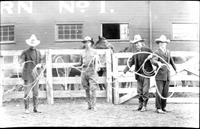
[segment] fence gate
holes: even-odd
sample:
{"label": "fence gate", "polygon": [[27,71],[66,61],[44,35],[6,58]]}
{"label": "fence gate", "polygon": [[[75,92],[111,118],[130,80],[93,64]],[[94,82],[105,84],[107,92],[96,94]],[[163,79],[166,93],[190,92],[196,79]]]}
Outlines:
{"label": "fence gate", "polygon": [[127,61],[127,59],[134,53],[114,53],[113,56],[113,81],[114,85],[113,89],[114,93],[114,104],[119,104],[124,102],[128,100],[137,95],[136,82],[134,74],[130,72],[127,72],[125,76],[121,76],[125,67],[126,67]]}
{"label": "fence gate", "polygon": [[[199,61],[199,54],[194,52],[182,52],[178,51],[176,52],[172,52],[172,57],[176,58],[176,60],[180,59],[185,56],[192,59],[185,62],[186,63],[175,64],[178,69],[179,69],[179,73],[174,76],[171,77],[169,92],[184,92],[199,93]],[[114,104],[120,104],[128,100],[137,95],[137,91],[136,87],[137,87],[136,81],[134,75],[135,74],[131,72],[127,72],[125,76],[120,76],[122,73],[127,63],[127,59],[133,55],[133,53],[114,53],[113,56],[113,79],[114,87],[113,85],[114,97]],[[150,79],[150,88],[149,92],[155,93],[156,92],[155,81],[156,80]],[[183,87],[182,85],[183,81],[190,82],[194,83],[192,87]],[[134,71],[134,65],[132,66],[130,71]],[[173,70],[172,69],[171,74],[171,75],[175,74]],[[189,75],[187,71],[191,71]],[[175,84],[177,85],[175,87],[174,83]]]}

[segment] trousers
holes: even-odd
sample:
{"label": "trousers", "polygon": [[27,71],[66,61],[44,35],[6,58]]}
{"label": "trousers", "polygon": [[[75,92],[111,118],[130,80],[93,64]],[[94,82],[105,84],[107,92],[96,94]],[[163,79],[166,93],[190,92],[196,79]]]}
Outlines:
{"label": "trousers", "polygon": [[139,102],[139,104],[142,106],[143,103],[145,107],[146,106],[149,98],[149,93],[150,83],[150,79],[149,78],[139,77],[137,81],[137,91]]}
{"label": "trousers", "polygon": [[[31,95],[28,93],[31,92],[32,92],[33,95],[33,106],[36,110],[38,106],[38,88],[39,86],[37,81],[37,83],[33,88],[32,87],[33,86],[33,85],[30,85],[33,81],[35,80],[33,79],[29,79],[31,80],[24,80],[24,84],[27,85],[29,85],[31,86],[25,86],[24,89],[24,98],[27,98],[25,99],[24,100],[25,109],[28,109],[29,107],[30,96],[29,97],[28,94]],[[31,89],[31,87],[32,89],[32,91],[30,91]]]}
{"label": "trousers", "polygon": [[[157,80],[156,79],[156,83],[158,88],[159,93],[164,97],[168,97],[169,85],[169,81]],[[156,90],[156,100],[154,101],[156,101],[155,105],[157,109],[164,109],[166,107],[166,103],[167,103],[166,99],[164,99],[160,98],[160,97],[157,92]]]}
{"label": "trousers", "polygon": [[97,85],[98,85],[96,81],[96,80],[98,76],[96,72],[95,73],[94,69],[90,68],[88,70],[81,73],[81,81],[82,85],[86,92],[86,100],[88,104],[89,109],[90,108],[94,108],[96,105],[96,93]]}

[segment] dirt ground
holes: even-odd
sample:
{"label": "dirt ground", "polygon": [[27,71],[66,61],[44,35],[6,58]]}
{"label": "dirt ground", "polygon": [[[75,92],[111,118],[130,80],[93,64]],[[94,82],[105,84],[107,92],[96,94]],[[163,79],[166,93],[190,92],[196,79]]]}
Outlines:
{"label": "dirt ground", "polygon": [[186,127],[199,128],[199,103],[168,103],[167,108],[170,112],[166,114],[157,114],[155,111],[155,105],[153,97],[149,102],[148,107],[148,111],[144,112],[140,112],[136,111],[137,107],[137,99],[118,105],[111,104],[106,102],[105,99],[99,98],[97,100],[97,111],[87,110],[87,105],[84,99],[55,99],[54,105],[48,105],[46,100],[40,100],[39,109],[43,113],[32,113],[32,103],[30,104],[31,114],[24,114],[24,106],[22,100],[13,100],[9,102],[4,102],[2,107],[0,107],[0,127],[64,127],[125,127],[132,127],[130,126],[139,127]]}

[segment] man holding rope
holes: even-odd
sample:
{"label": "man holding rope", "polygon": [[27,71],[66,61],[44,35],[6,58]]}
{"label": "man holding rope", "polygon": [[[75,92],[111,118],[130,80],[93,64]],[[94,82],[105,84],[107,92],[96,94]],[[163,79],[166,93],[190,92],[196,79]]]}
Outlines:
{"label": "man holding rope", "polygon": [[31,91],[32,89],[33,95],[33,112],[36,113],[41,113],[37,110],[38,104],[38,80],[36,80],[37,75],[38,77],[38,72],[40,72],[40,68],[38,67],[37,68],[35,72],[34,73],[34,69],[35,67],[40,65],[41,61],[41,54],[39,50],[35,48],[37,47],[36,46],[40,44],[40,43],[39,39],[38,41],[35,35],[33,35],[35,34],[31,35],[30,39],[28,39],[26,40],[26,44],[30,46],[28,49],[24,50],[20,56],[20,64],[22,64],[23,62],[24,65],[22,73],[22,78],[24,81],[24,97],[25,113],[30,113],[29,108],[29,98],[30,100],[29,94]]}
{"label": "man holding rope", "polygon": [[[156,102],[155,104],[156,108],[156,112],[159,113],[165,113],[168,111],[165,109],[166,105],[166,99],[162,99],[161,97],[162,96],[164,97],[168,97],[168,93],[170,80],[170,73],[168,65],[169,64],[171,64],[174,70],[176,71],[176,68],[173,59],[170,54],[170,51],[166,49],[167,45],[170,41],[171,40],[167,39],[165,35],[161,35],[160,38],[156,39],[155,41],[158,45],[159,46],[158,50],[157,50],[153,53],[159,56],[156,56],[154,55],[151,60],[153,64],[160,68],[155,78],[156,78],[156,83],[158,90],[156,90]],[[167,61],[168,64],[166,64]],[[159,91],[160,94],[158,94]],[[157,58],[160,57],[162,58]],[[160,96],[158,95],[162,95]]]}
{"label": "man holding rope", "polygon": [[88,104],[88,109],[91,110],[96,111],[96,89],[98,85],[97,83],[97,79],[98,75],[97,73],[100,69],[99,64],[99,60],[98,55],[95,49],[94,49],[91,47],[95,44],[94,43],[91,37],[87,36],[86,36],[82,42],[84,45],[84,49],[85,49],[83,53],[82,54],[80,63],[77,65],[74,66],[80,66],[82,67],[81,76],[81,81],[82,85],[86,92],[86,100]]}
{"label": "man holding rope", "polygon": [[[137,90],[139,102],[139,106],[137,110],[140,111],[146,111],[147,109],[147,105],[149,97],[150,79],[139,75],[135,74],[135,78],[137,81]],[[145,75],[144,71],[141,68],[141,67],[146,59],[149,55],[148,53],[141,53],[139,54],[134,54],[130,59],[130,60],[127,65],[123,72],[124,72],[124,74],[129,70],[132,65],[135,65],[135,72],[136,72],[142,75]],[[137,52],[147,52],[152,53],[152,50],[146,47],[145,46],[144,39],[142,39],[140,35],[135,35],[133,41],[129,41],[134,45],[136,45]],[[147,60],[144,65],[145,70],[149,72],[153,71],[153,68],[151,64],[150,60]]]}

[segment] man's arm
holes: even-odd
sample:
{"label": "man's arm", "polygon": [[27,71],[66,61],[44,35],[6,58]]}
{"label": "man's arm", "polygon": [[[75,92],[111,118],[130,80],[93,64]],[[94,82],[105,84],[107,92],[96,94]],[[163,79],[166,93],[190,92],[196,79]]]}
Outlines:
{"label": "man's arm", "polygon": [[[135,59],[135,55],[133,55],[130,59],[127,65],[123,71],[124,74],[130,69],[128,68],[135,64],[134,57]],[[129,63],[129,67],[128,65]]]}

